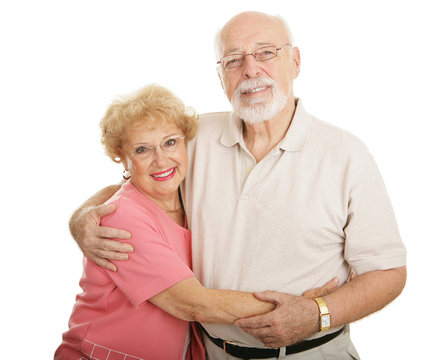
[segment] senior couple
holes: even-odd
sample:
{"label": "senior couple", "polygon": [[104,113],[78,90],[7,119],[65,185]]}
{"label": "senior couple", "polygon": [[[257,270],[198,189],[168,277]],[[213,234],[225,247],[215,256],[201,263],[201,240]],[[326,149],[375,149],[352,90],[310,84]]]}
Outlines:
{"label": "senior couple", "polygon": [[281,18],[255,12],[245,12],[230,19],[217,35],[218,73],[224,90],[233,108],[232,113],[212,113],[201,116],[196,134],[197,116],[169,91],[154,84],[112,103],[101,122],[102,141],[111,160],[124,165],[126,182],[121,186],[110,186],[95,194],[71,217],[71,230],[86,257],[80,285],[84,291],[78,296],[62,343],[54,356],[58,359],[204,359],[359,359],[350,338],[348,324],[381,309],[400,294],[406,281],[406,254],[382,180],[371,155],[357,138],[309,115],[293,94],[292,85],[300,70],[299,50],[295,47],[288,27]]}

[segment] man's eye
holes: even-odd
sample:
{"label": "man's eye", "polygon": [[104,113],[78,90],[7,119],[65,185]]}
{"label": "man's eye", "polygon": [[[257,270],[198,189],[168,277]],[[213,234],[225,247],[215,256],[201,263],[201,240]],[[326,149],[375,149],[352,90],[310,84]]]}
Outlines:
{"label": "man's eye", "polygon": [[235,58],[231,59],[227,61],[226,62],[226,67],[233,66],[240,61],[240,58]]}
{"label": "man's eye", "polygon": [[264,58],[269,57],[274,55],[274,52],[270,50],[264,50],[260,52],[256,55],[259,57]]}

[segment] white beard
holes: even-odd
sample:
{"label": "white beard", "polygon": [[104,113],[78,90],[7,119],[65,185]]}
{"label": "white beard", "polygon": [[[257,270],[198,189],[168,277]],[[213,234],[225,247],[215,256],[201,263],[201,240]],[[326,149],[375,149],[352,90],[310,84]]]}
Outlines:
{"label": "white beard", "polygon": [[[237,88],[234,93],[231,103],[233,108],[234,116],[237,117],[250,124],[254,124],[269,120],[278,114],[284,107],[288,98],[287,94],[282,90],[277,87],[275,81],[267,77],[260,77],[258,78],[244,80]],[[242,104],[241,93],[251,89],[265,86],[271,86],[271,97],[270,101],[265,98],[270,94],[266,94],[261,97],[256,97],[249,99],[249,103],[245,105]]]}

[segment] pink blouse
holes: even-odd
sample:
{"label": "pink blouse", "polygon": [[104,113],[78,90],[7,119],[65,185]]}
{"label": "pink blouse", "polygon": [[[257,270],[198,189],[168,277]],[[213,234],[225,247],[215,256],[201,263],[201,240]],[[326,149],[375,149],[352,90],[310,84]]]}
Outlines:
{"label": "pink blouse", "polygon": [[[108,271],[96,265],[86,258],[84,260],[84,272],[79,284],[84,292],[78,295],[69,323],[69,330],[63,334],[63,342],[56,351],[55,359],[94,359],[121,360],[149,359],[182,360],[186,345],[185,341],[189,326],[188,322],[175,318],[154,305],[147,300],[180,281],[193,276],[191,265],[191,236],[190,231],[178,225],[154,203],[134,187],[131,182],[127,182],[107,203],[116,203],[118,209],[112,214],[102,218],[101,225],[128,230],[133,236],[127,241],[135,248],[128,261],[116,261],[117,272]],[[199,334],[193,331],[191,344],[186,359],[204,359],[204,351]]]}

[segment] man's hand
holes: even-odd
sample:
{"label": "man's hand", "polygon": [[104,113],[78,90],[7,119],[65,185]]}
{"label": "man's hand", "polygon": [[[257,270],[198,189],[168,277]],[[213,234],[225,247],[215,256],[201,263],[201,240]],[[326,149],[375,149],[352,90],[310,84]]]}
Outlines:
{"label": "man's hand", "polygon": [[133,248],[130,244],[124,243],[110,239],[110,238],[129,239],[131,235],[128,231],[107,227],[100,227],[100,221],[101,217],[108,215],[115,211],[115,205],[101,205],[88,207],[83,209],[72,217],[70,224],[71,233],[81,249],[84,255],[98,265],[103,267],[109,270],[116,271],[116,266],[108,260],[128,260],[128,252],[132,252]]}
{"label": "man's hand", "polygon": [[312,299],[325,296],[331,293],[336,290],[339,284],[339,278],[335,277],[321,287],[312,289],[305,291],[302,295],[303,297],[308,299]]}
{"label": "man's hand", "polygon": [[266,346],[276,348],[290,345],[301,341],[319,330],[319,313],[317,305],[312,299],[332,293],[338,286],[339,280],[335,278],[319,288],[312,289],[305,292],[301,297],[293,295],[271,291],[267,291],[254,294],[257,299],[264,301],[272,302],[276,305],[276,309],[263,315],[238,320],[234,324],[238,326],[244,331],[258,339]]}

